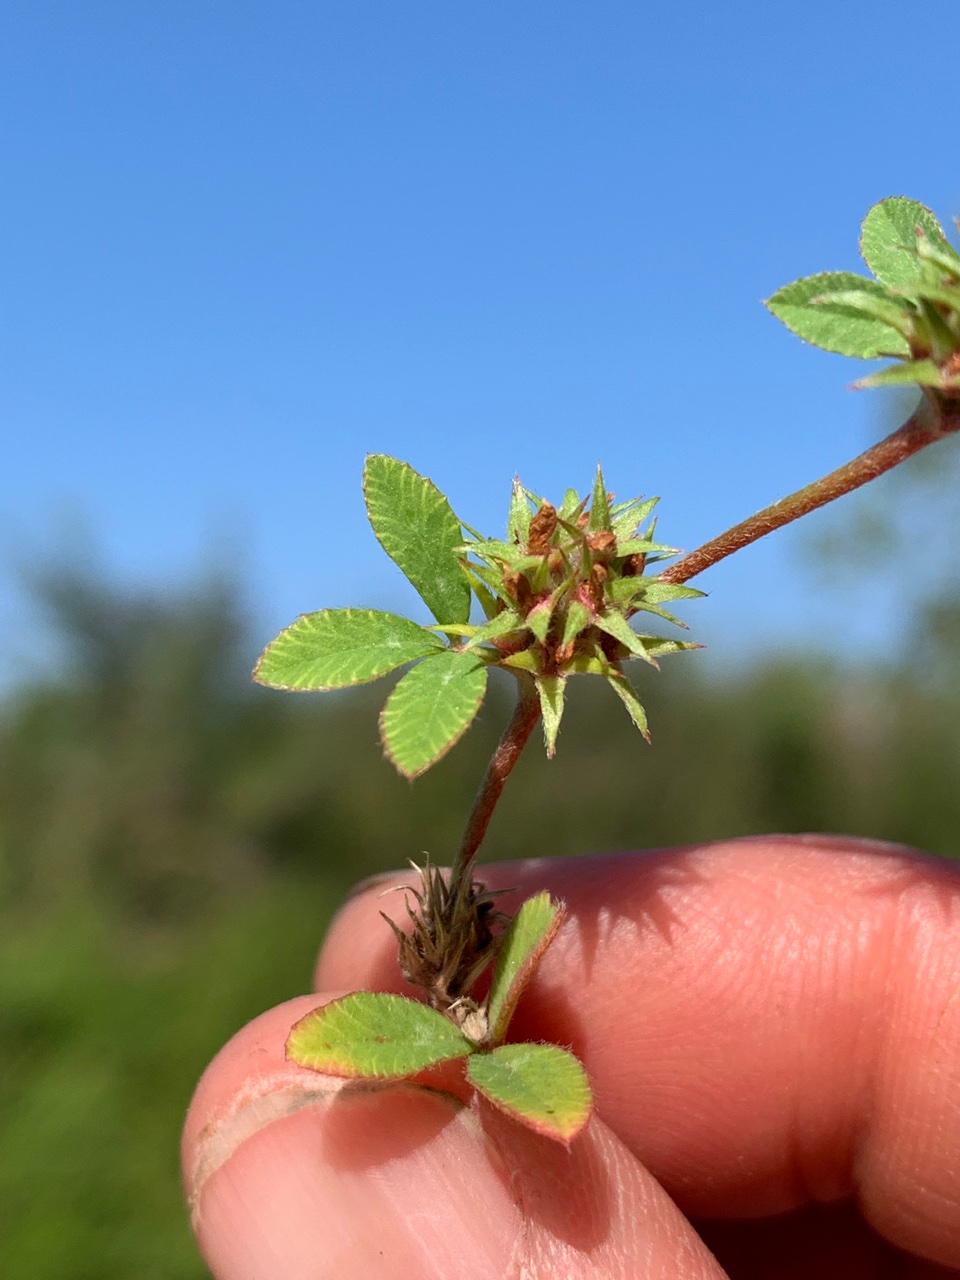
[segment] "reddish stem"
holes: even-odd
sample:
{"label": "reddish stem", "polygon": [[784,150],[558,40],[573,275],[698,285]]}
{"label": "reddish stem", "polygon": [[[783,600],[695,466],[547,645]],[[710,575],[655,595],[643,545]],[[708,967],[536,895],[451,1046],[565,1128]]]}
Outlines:
{"label": "reddish stem", "polygon": [[540,717],[541,712],[539,696],[535,683],[529,676],[520,674],[518,699],[510,721],[504,731],[489,764],[476,796],[453,868],[450,883],[451,893],[470,879],[467,874],[470,865],[485,836],[489,823],[506,781]]}
{"label": "reddish stem", "polygon": [[681,559],[661,575],[661,580],[670,583],[683,583],[761,537],[858,488],[899,464],[926,446],[960,429],[960,407],[936,405],[926,399],[911,418],[887,437],[848,463],[734,526]]}

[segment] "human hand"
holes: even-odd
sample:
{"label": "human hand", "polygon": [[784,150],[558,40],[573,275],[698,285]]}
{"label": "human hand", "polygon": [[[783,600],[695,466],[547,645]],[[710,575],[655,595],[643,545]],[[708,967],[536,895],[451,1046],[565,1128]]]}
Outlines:
{"label": "human hand", "polygon": [[960,867],[891,846],[838,837],[774,837],[641,854],[478,867],[488,887],[517,888],[517,900],[543,887],[568,904],[568,918],[520,1004],[510,1037],[570,1044],[591,1073],[598,1111],[570,1151],[506,1119],[484,1103],[463,1106],[450,1071],[433,1079],[450,1093],[410,1084],[360,1087],[296,1067],[283,1059],[291,1023],[331,995],[360,987],[403,991],[392,938],[378,912],[403,912],[402,895],[380,896],[387,881],[365,887],[342,908],[320,953],[315,994],[286,1002],[247,1025],[219,1054],[200,1081],[186,1124],[182,1154],[198,1239],[216,1280],[464,1280],[523,1277],[533,1280],[760,1280],[960,1277]]}

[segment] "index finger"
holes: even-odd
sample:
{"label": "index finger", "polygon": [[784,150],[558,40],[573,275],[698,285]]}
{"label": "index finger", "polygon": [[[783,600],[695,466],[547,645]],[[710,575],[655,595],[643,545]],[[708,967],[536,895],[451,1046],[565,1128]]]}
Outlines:
{"label": "index finger", "polygon": [[[543,887],[567,902],[568,918],[519,1007],[510,1038],[541,1038],[572,1045],[591,1072],[599,1113],[690,1215],[756,1217],[810,1203],[856,1198],[866,1219],[893,1244],[941,1264],[960,1268],[960,878],[957,866],[901,848],[838,837],[775,837],[648,853],[484,866],[478,872],[489,887],[517,888],[517,898]],[[403,916],[402,900],[379,885],[362,891],[345,905],[331,929],[317,968],[320,986],[402,990],[393,941],[378,912]]]}

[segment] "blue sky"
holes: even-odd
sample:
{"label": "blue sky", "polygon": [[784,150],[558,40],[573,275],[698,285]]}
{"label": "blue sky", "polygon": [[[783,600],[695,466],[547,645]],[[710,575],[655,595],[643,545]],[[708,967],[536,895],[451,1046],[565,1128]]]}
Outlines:
{"label": "blue sky", "polygon": [[[920,24],[892,3],[626,3],[310,0],[71,3],[7,0],[2,21],[2,438],[0,442],[0,674],[15,679],[31,646],[29,616],[6,566],[28,547],[53,545],[86,519],[111,570],[132,582],[173,582],[199,563],[214,537],[231,537],[252,592],[261,640],[305,609],[353,603],[403,609],[411,597],[366,528],[358,482],[365,451],[390,451],[434,477],[467,521],[492,531],[502,524],[511,475],[548,495],[588,485],[598,456],[617,494],[662,494],[660,533],[687,549],[862,449],[879,424],[878,401],[844,392],[855,364],[802,347],[759,304],[787,280],[821,269],[857,269],[856,230],[869,204],[888,194],[911,194],[946,219],[960,210],[960,171],[945,158],[960,110],[960,90],[940,51],[957,46],[960,12],[954,3],[928,4]],[[710,599],[688,616],[716,650],[734,649],[747,629],[770,643],[793,643],[829,624],[837,604],[800,565],[802,541],[786,532],[710,573]],[[869,617],[844,620],[839,646],[851,656],[880,633],[886,608],[879,595]]]}

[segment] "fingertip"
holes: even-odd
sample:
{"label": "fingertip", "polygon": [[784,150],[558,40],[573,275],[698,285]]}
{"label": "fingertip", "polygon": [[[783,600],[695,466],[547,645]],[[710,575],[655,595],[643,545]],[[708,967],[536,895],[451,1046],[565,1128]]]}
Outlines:
{"label": "fingertip", "polygon": [[409,1276],[483,1278],[505,1274],[515,1246],[520,1222],[506,1174],[470,1112],[453,1096],[412,1085],[370,1086],[328,1077],[288,1064],[282,1051],[292,1022],[322,1001],[309,995],[276,1007],[247,1026],[222,1050],[202,1078],[190,1108],[183,1143],[185,1177],[200,1249],[217,1280],[235,1280],[252,1275],[283,1276],[288,1280],[320,1280],[324,1277],[398,1280]]}

